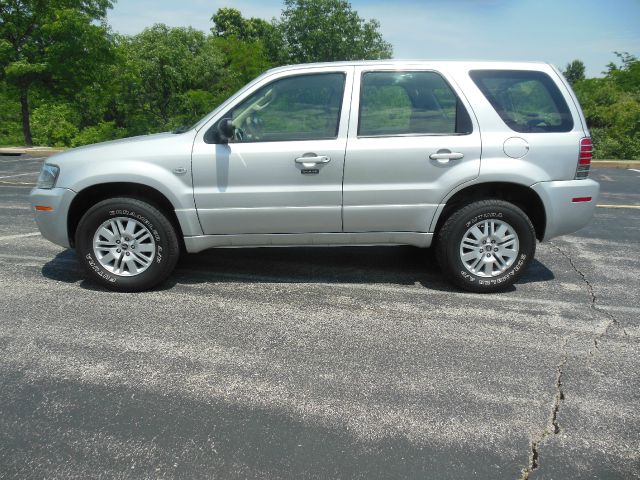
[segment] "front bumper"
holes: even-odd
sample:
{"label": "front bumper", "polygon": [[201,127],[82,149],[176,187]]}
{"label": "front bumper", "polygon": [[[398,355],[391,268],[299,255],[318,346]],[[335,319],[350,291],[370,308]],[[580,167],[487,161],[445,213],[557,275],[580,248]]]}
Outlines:
{"label": "front bumper", "polygon": [[[64,188],[42,189],[34,188],[30,194],[30,202],[35,215],[35,219],[42,236],[48,240],[63,247],[70,248],[70,243],[67,228],[67,218],[70,205],[76,194],[74,191]],[[36,206],[47,207],[52,210],[36,210]]]}
{"label": "front bumper", "polygon": [[[546,214],[546,226],[543,241],[562,235],[575,232],[588,224],[594,215],[599,194],[600,185],[590,179],[583,180],[538,182],[530,187],[542,198]],[[590,201],[573,201],[577,199],[582,199],[590,197]]]}

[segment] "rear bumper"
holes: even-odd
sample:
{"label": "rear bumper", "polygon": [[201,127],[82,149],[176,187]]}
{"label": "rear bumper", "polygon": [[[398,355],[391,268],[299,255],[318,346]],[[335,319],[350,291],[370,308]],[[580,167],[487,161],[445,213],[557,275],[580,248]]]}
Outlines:
{"label": "rear bumper", "polygon": [[[34,212],[37,225],[43,237],[54,243],[67,248],[70,247],[67,228],[67,218],[70,205],[76,193],[71,190],[63,188],[41,189],[36,188],[31,191],[30,198],[30,202]],[[48,207],[52,209],[48,211],[36,210],[36,206]]]}
{"label": "rear bumper", "polygon": [[[540,197],[544,205],[546,214],[546,226],[543,241],[562,235],[574,232],[587,225],[594,215],[600,187],[598,183],[590,179],[582,180],[560,181],[540,182],[530,186]],[[590,201],[574,201],[574,199],[584,199],[590,197]]]}

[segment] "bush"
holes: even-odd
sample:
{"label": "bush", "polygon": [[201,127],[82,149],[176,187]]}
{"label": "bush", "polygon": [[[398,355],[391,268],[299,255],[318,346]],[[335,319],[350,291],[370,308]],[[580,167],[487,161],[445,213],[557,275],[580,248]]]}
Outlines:
{"label": "bush", "polygon": [[75,147],[85,145],[97,143],[105,141],[117,139],[125,137],[127,134],[126,130],[121,128],[116,127],[115,122],[104,122],[104,121],[94,126],[90,126],[85,128],[73,138],[71,145]]}
{"label": "bush", "polygon": [[79,121],[78,114],[68,104],[43,104],[34,110],[31,119],[31,123],[33,138],[35,144],[59,147],[66,147],[71,146],[73,138],[77,135],[79,130],[77,125]]}

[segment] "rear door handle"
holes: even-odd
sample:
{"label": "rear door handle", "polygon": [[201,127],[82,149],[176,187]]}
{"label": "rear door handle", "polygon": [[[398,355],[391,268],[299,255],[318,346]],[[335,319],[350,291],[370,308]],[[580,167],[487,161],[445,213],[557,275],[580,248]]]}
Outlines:
{"label": "rear door handle", "polygon": [[451,150],[445,149],[441,149],[434,153],[429,156],[430,160],[435,160],[439,163],[445,164],[452,160],[458,160],[463,158],[465,154],[458,152],[451,152]]}
{"label": "rear door handle", "polygon": [[330,157],[326,156],[302,156],[304,157],[299,157],[295,159],[295,163],[300,164],[305,168],[311,168],[319,164],[326,164],[331,161]]}

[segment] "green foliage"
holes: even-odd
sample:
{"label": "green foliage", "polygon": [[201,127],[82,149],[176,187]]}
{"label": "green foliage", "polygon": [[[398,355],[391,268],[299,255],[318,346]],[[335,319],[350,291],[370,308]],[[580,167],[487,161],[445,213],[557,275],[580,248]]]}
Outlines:
{"label": "green foliage", "polygon": [[[258,18],[251,18],[245,19],[242,15],[240,11],[234,8],[220,8],[211,18],[214,24],[211,30],[214,37],[225,39],[234,39],[251,46],[255,46],[259,44],[259,51],[255,56],[260,58],[266,57],[269,63],[274,64],[278,63],[282,58],[282,53],[283,43],[279,32],[274,24]],[[251,52],[247,54],[252,57]]]}
{"label": "green foliage", "polygon": [[285,59],[291,63],[299,63],[346,60],[383,59],[392,57],[392,46],[383,39],[379,31],[380,23],[376,20],[364,21],[346,0],[284,0],[284,9],[277,25],[281,33],[285,46]]}
{"label": "green foliage", "polygon": [[18,119],[20,118],[20,104],[12,93],[4,82],[0,82],[0,145],[19,145],[23,142],[21,126]]}
{"label": "green foliage", "polygon": [[102,63],[110,61],[111,46],[106,26],[95,21],[104,20],[107,10],[113,4],[108,0],[4,0],[0,4],[0,56],[3,60],[0,76],[17,91],[23,109],[22,122],[25,143],[31,144],[29,95],[35,87],[60,96],[68,95],[91,80],[95,71],[99,69]]}
{"label": "green foliage", "polygon": [[579,60],[574,60],[567,65],[563,73],[566,79],[573,85],[577,84],[576,83],[585,79],[585,66],[583,62]]}
{"label": "green foliage", "polygon": [[122,128],[118,128],[114,121],[109,122],[101,122],[94,126],[87,127],[72,138],[71,142],[71,146],[75,147],[90,144],[121,138],[125,137],[127,132]]}
{"label": "green foliage", "polygon": [[159,24],[145,30],[141,33],[130,38],[124,38],[119,46],[124,64],[126,83],[119,85],[124,91],[120,92],[123,96],[130,114],[136,119],[136,125],[128,125],[139,133],[169,129],[173,124],[172,119],[177,113],[185,114],[178,102],[182,93],[196,89],[208,89],[219,83],[223,73],[222,63],[223,57],[213,43],[206,38],[203,32],[190,28],[171,28],[165,25]]}
{"label": "green foliage", "polygon": [[34,135],[34,139],[37,144],[54,146],[59,147],[66,147],[71,146],[73,138],[78,134],[79,116],[70,105],[64,104],[43,104],[35,109],[32,115],[32,123]]}
{"label": "green foliage", "polygon": [[622,64],[610,63],[605,78],[586,79],[577,83],[574,88],[579,99],[594,141],[594,158],[603,159],[640,159],[640,60],[633,56],[625,53],[616,53]]}

